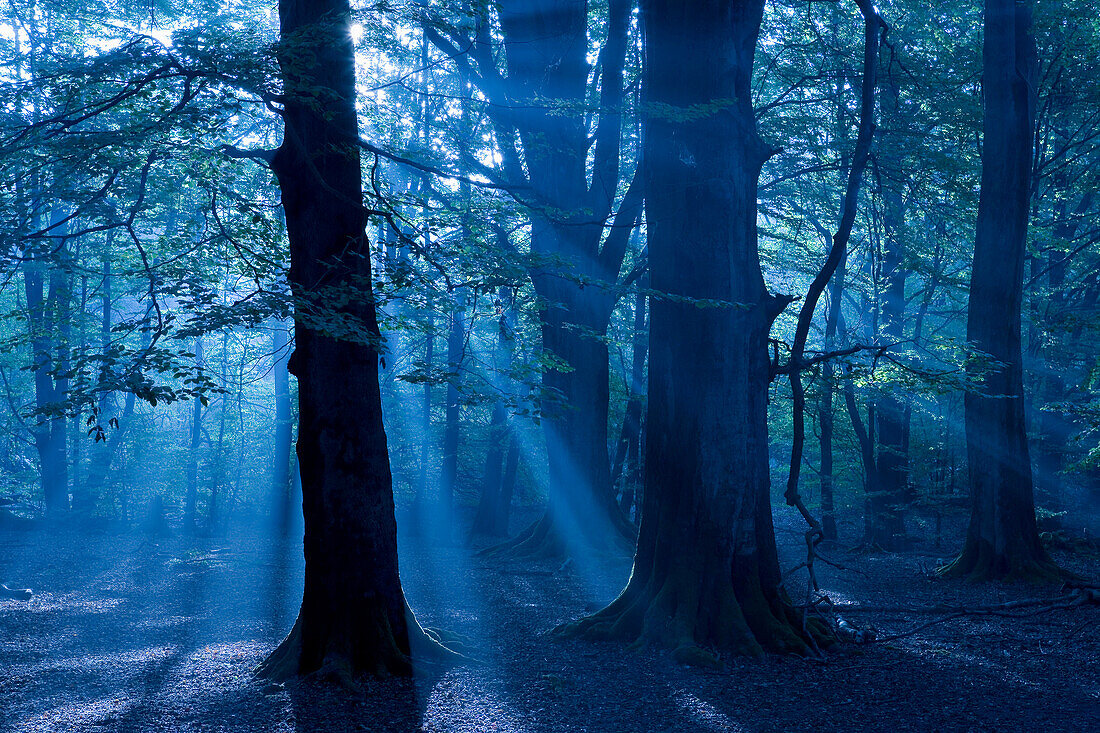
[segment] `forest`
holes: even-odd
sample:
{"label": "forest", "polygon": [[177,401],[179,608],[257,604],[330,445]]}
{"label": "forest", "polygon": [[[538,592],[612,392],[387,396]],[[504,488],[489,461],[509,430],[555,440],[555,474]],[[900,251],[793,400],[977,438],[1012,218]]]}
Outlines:
{"label": "forest", "polygon": [[401,0],[0,0],[0,731],[353,731],[406,732],[1089,731],[1100,726],[1100,17],[1086,0]]}

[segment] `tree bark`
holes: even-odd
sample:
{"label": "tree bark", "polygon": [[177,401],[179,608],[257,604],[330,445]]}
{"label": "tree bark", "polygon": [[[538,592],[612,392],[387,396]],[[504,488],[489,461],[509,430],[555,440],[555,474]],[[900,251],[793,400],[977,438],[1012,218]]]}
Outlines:
{"label": "tree bark", "polygon": [[799,494],[799,481],[805,441],[805,423],[806,401],[801,372],[807,365],[804,355],[811,324],[818,302],[836,271],[846,261],[848,244],[855,220],[863,173],[868,163],[876,126],[874,121],[877,68],[880,39],[886,28],[870,0],[860,0],[858,4],[864,17],[864,45],[859,126],[851,167],[848,171],[840,218],[836,233],[832,236],[829,251],[824,264],[809,286],[798,317],[788,365],[792,396],[792,414],[793,436],[787,486],[784,496],[787,504],[797,508],[819,540],[825,538],[824,529],[806,507]]}
{"label": "tree bark", "polygon": [[295,347],[288,369],[298,378],[300,416],[297,452],[301,474],[305,525],[305,585],[301,609],[291,633],[257,671],[274,679],[326,669],[342,677],[353,671],[409,674],[413,644],[428,639],[408,611],[399,577],[393,493],[378,378],[380,337],[371,289],[370,250],[365,231],[369,214],[363,204],[355,97],[354,55],[349,29],[349,0],[280,0],[281,37],[279,59],[284,87],[284,138],[272,162],[281,189],[291,252],[290,283],[295,299]]}
{"label": "tree bark", "polygon": [[975,385],[965,393],[964,404],[972,518],[960,557],[942,570],[943,574],[978,579],[1005,578],[1054,579],[1061,575],[1040,544],[1035,518],[1031,468],[1026,431],[1022,371],[1021,315],[1023,270],[1028,221],[1035,107],[1034,94],[1037,65],[1035,43],[1031,33],[1031,4],[1012,0],[986,0],[983,58],[984,124],[981,184],[966,336],[979,355],[971,359],[967,370]]}
{"label": "tree bark", "polygon": [[644,499],[638,547],[628,586],[609,607],[564,629],[591,636],[618,638],[670,647],[678,661],[717,665],[719,656],[805,651],[814,641],[781,588],[769,494],[767,402],[770,365],[767,350],[770,325],[786,301],[770,296],[763,281],[757,245],[757,187],[760,169],[771,151],[758,137],[751,101],[751,72],[764,1],[699,0],[690,4],[671,0],[643,0],[641,7],[646,36],[646,82],[650,103],[646,137],[646,215],[652,288],[649,384]]}

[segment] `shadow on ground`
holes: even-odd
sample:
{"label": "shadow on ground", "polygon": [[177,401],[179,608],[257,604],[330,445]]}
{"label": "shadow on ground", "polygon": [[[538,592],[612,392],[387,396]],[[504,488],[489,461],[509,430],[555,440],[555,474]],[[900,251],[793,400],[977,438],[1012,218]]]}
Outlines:
{"label": "shadow on ground", "polygon": [[[300,547],[293,541],[276,541],[256,529],[243,528],[224,538],[151,538],[135,533],[84,532],[71,529],[0,532],[0,579],[37,588],[31,602],[0,601],[0,729],[8,731],[448,731],[522,731],[564,733],[585,731],[1008,730],[1037,726],[1060,730],[1088,730],[1100,709],[1100,608],[1081,608],[1028,619],[967,619],[938,626],[894,643],[842,649],[822,661],[794,659],[732,660],[728,673],[708,673],[678,665],[660,650],[629,651],[616,644],[560,639],[548,633],[553,627],[613,598],[625,582],[630,564],[624,557],[578,567],[483,559],[463,543],[404,538],[400,561],[407,594],[422,623],[462,634],[474,644],[476,664],[425,672],[412,679],[363,679],[358,693],[313,679],[280,686],[257,681],[250,672],[294,622],[302,579]],[[846,559],[859,573],[823,572],[821,580],[836,599],[894,608],[938,602],[961,604],[995,603],[1045,591],[1015,586],[1002,588],[932,580],[925,571],[936,559],[919,554],[853,556]],[[927,620],[898,610],[858,616],[893,634]],[[802,533],[778,514],[781,541],[797,552]],[[1078,572],[1096,574],[1096,558],[1065,557]]]}

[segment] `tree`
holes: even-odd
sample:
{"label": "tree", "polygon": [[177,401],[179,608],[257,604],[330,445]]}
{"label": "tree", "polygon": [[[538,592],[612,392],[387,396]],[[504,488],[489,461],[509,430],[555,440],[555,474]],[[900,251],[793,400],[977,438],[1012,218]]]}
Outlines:
{"label": "tree", "polygon": [[489,448],[487,452],[482,490],[471,532],[492,535],[507,535],[518,453],[518,446],[510,428],[505,398],[510,388],[506,375],[513,367],[515,336],[514,292],[502,292],[496,302],[498,316],[496,340],[491,374],[494,389],[500,391],[493,402],[489,432]]}
{"label": "tree", "polygon": [[[24,287],[27,309],[27,320],[33,352],[33,365],[37,414],[32,434],[39,456],[42,494],[47,514],[56,515],[69,511],[68,456],[64,414],[64,401],[67,397],[68,379],[62,375],[67,367],[63,353],[68,345],[60,343],[61,325],[69,316],[69,274],[66,264],[57,262],[47,271],[42,254],[35,253],[27,257],[24,266]],[[55,210],[49,229],[56,230],[63,217]],[[64,236],[60,252],[65,253]],[[44,286],[48,281],[48,296]]]}
{"label": "tree", "polygon": [[379,335],[371,286],[371,258],[365,230],[369,213],[363,204],[355,97],[354,53],[348,28],[349,0],[281,0],[279,61],[284,87],[284,139],[270,161],[281,190],[291,254],[290,281],[295,300],[295,348],[288,367],[299,383],[299,433],[297,452],[302,481],[306,565],[303,603],[291,633],[259,668],[260,675],[277,678],[327,669],[341,676],[353,670],[410,674],[412,645],[427,638],[408,610],[399,578],[393,494],[378,377]]}
{"label": "tree", "polygon": [[816,626],[803,624],[781,588],[769,493],[767,408],[769,375],[768,340],[771,324],[790,299],[770,295],[763,280],[757,244],[757,185],[762,164],[773,152],[757,134],[751,91],[752,66],[763,10],[763,0],[701,0],[689,4],[667,0],[642,0],[642,19],[646,32],[648,115],[645,148],[646,215],[652,288],[649,385],[644,495],[638,548],[628,587],[607,608],[567,628],[586,635],[656,642],[671,647],[677,660],[715,664],[709,649],[724,655],[804,651],[812,644]]}
{"label": "tree", "polygon": [[274,379],[274,404],[275,420],[272,457],[272,505],[276,515],[276,522],[280,532],[288,532],[291,526],[292,510],[291,471],[293,444],[293,408],[287,367],[289,350],[288,331],[282,322],[274,322],[272,330],[272,351],[274,355],[273,375]]}
{"label": "tree", "polygon": [[1022,287],[1032,167],[1037,55],[1031,31],[1031,3],[1011,0],[985,0],[983,63],[984,118],[981,185],[967,323],[967,338],[976,353],[967,365],[975,386],[965,394],[966,437],[972,513],[964,547],[958,558],[941,571],[946,575],[982,579],[1007,577],[1056,578],[1061,575],[1042,547],[1037,530],[1024,407],[1021,331]]}
{"label": "tree", "polygon": [[[617,297],[615,290],[630,234],[642,205],[641,186],[632,184],[620,202],[624,70],[632,4],[627,0],[610,0],[607,12],[607,35],[599,56],[599,93],[588,91],[589,6],[585,0],[532,0],[501,5],[497,14],[504,48],[502,73],[494,49],[495,40],[488,11],[475,14],[473,35],[441,17],[424,26],[428,38],[455,61],[460,71],[485,97],[502,161],[501,170],[484,171],[518,195],[528,210],[532,259],[529,274],[539,300],[542,343],[548,365],[543,375],[542,425],[547,447],[550,492],[548,512],[504,550],[523,555],[560,554],[571,550],[566,543],[604,547],[633,537],[633,529],[617,506],[612,488],[608,452],[609,359],[605,337]],[[589,112],[589,93],[595,100],[594,112]]]}
{"label": "tree", "polygon": [[[186,477],[187,482],[184,506],[183,522],[186,530],[193,531],[195,527],[197,508],[199,461],[199,453],[202,427],[203,407],[201,400],[195,399],[193,403],[190,430],[188,458]],[[195,339],[195,353],[197,366],[201,369],[203,364],[203,340],[201,336]]]}

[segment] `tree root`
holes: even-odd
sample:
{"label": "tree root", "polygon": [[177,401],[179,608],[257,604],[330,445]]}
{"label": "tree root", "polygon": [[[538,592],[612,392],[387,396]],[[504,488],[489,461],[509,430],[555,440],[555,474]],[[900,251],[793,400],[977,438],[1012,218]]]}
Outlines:
{"label": "tree root", "polygon": [[808,655],[821,654],[821,648],[832,643],[833,636],[826,623],[798,614],[782,594],[769,601],[758,582],[747,581],[735,588],[733,583],[706,588],[696,588],[677,579],[667,579],[662,584],[632,584],[611,604],[596,613],[559,626],[553,632],[558,635],[596,640],[621,640],[629,642],[632,649],[658,646],[671,650],[674,659],[681,663],[712,669],[722,668],[734,657],[759,657],[766,653]]}
{"label": "tree root", "polygon": [[984,545],[979,547],[969,540],[958,557],[935,571],[936,576],[946,578],[958,578],[976,582],[981,582],[1001,580],[1008,581],[1021,581],[1035,583],[1048,583],[1063,582],[1077,576],[1060,568],[1041,550],[1037,557],[998,558]]}
{"label": "tree root", "polygon": [[254,671],[256,677],[274,682],[282,682],[295,677],[304,676],[333,682],[352,691],[360,689],[354,681],[354,674],[367,673],[382,677],[411,675],[415,667],[422,664],[449,666],[472,661],[463,651],[471,646],[463,637],[438,630],[422,628],[406,603],[405,612],[407,639],[399,639],[385,620],[375,621],[378,627],[373,635],[372,656],[368,659],[361,658],[362,652],[334,642],[323,650],[323,655],[311,664],[303,663],[301,615],[284,641]]}
{"label": "tree root", "polygon": [[[547,512],[541,517],[513,538],[486,548],[477,553],[479,557],[533,560],[565,560],[570,556],[570,550],[552,516]],[[588,543],[588,549],[597,554],[604,552],[625,555],[632,553],[637,539],[635,526],[625,519],[626,527],[619,526],[619,522],[615,522],[611,540],[603,542],[591,542],[591,538],[584,538],[580,541]]]}

